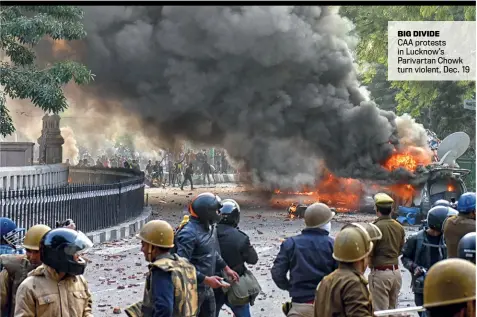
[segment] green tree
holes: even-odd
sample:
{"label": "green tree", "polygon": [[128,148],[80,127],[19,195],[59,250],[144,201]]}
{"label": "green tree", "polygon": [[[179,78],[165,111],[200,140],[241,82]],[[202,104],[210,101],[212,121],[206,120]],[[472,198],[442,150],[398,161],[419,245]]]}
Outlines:
{"label": "green tree", "polygon": [[382,109],[396,112],[397,104],[395,99],[399,89],[391,87],[391,83],[387,79],[387,68],[382,64],[378,64],[375,68],[375,74],[371,80],[367,82],[367,87],[371,95],[374,102],[379,105]]}
{"label": "green tree", "polygon": [[94,75],[83,65],[73,61],[61,61],[42,68],[37,62],[34,47],[39,41],[48,36],[55,40],[79,40],[86,36],[82,22],[83,12],[80,8],[73,6],[13,6],[1,5],[0,10],[0,48],[10,60],[0,62],[0,129],[0,134],[4,136],[12,134],[15,130],[13,123],[6,105],[6,96],[13,98],[30,99],[34,105],[48,112],[58,113],[66,109],[68,105],[61,87],[72,80],[78,84],[85,84],[91,81]]}
{"label": "green tree", "polygon": [[[355,25],[355,31],[360,40],[356,51],[358,62],[363,70],[363,82],[369,86],[372,96],[376,98],[378,104],[385,101],[382,90],[388,88],[390,94],[395,93],[396,110],[397,114],[409,113],[421,122],[428,128],[435,131],[441,137],[459,130],[467,132],[475,141],[475,112],[463,110],[463,99],[475,98],[475,82],[467,81],[450,82],[446,81],[427,82],[417,81],[396,81],[383,83],[383,67],[387,70],[387,33],[388,21],[461,21],[466,20],[475,22],[475,6],[356,6],[345,6],[340,8],[340,14],[350,19]],[[382,103],[382,107],[388,109],[393,106]]]}

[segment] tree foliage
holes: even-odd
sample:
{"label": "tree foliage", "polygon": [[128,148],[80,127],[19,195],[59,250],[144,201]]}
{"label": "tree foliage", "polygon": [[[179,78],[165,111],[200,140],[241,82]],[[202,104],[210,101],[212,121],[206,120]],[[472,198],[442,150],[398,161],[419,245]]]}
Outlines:
{"label": "tree foliage", "polygon": [[[383,68],[387,69],[387,35],[388,21],[475,21],[475,6],[346,6],[340,8],[340,14],[350,19],[355,25],[355,31],[360,40],[356,51],[358,62],[363,70],[362,78],[364,83],[368,84],[372,95],[377,97],[377,102],[386,101],[384,97],[394,93],[394,100],[396,104],[396,110],[399,114],[408,113],[415,117],[428,128],[435,131],[441,137],[459,130],[467,132],[475,140],[475,112],[463,109],[463,100],[475,98],[475,82],[465,81],[452,82],[446,81],[425,82],[421,81],[401,81],[387,82],[382,72]],[[393,105],[380,104],[386,108],[391,109]]]}
{"label": "tree foliage", "polygon": [[0,62],[0,130],[0,134],[4,136],[11,134],[15,131],[12,120],[6,105],[6,96],[13,98],[30,99],[34,105],[48,112],[58,113],[66,109],[68,105],[61,87],[72,80],[78,84],[85,84],[93,79],[92,73],[83,65],[73,61],[60,61],[43,68],[37,65],[35,52],[33,47],[46,37],[50,37],[54,40],[79,40],[86,36],[82,22],[83,12],[80,8],[72,6],[13,6],[1,5],[0,10],[0,48],[10,60]]}

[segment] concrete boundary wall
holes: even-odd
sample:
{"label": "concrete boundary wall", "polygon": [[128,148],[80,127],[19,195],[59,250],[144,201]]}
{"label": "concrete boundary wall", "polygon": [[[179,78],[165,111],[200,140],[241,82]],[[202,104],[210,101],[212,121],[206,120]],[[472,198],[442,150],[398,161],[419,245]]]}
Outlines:
{"label": "concrete boundary wall", "polygon": [[149,207],[145,207],[142,214],[136,218],[124,223],[120,224],[116,226],[92,232],[86,233],[89,239],[95,244],[116,240],[124,238],[129,237],[139,232],[139,230],[143,227],[145,223],[152,219],[151,212],[151,207],[147,206]]}
{"label": "concrete boundary wall", "polygon": [[131,169],[117,168],[91,167],[69,167],[69,177],[71,183],[102,184],[108,184],[115,183],[123,181],[130,179],[134,177],[142,177],[144,173],[135,171]]}
{"label": "concrete boundary wall", "polygon": [[40,165],[16,167],[0,167],[0,189],[7,190],[17,190],[48,186],[62,186],[68,184],[68,166],[64,164],[54,164],[50,165]]}

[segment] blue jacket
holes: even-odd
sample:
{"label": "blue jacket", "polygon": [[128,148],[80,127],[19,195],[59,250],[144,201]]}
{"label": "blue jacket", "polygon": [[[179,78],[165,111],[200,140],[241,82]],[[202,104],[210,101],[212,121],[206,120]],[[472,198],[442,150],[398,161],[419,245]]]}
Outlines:
{"label": "blue jacket", "polygon": [[[332,258],[334,240],[327,231],[317,228],[305,229],[297,236],[286,239],[282,244],[271,271],[272,277],[275,283],[280,289],[288,291],[293,302],[300,303],[307,303],[314,300],[316,287],[324,277],[332,272],[338,267],[337,262]],[[287,278],[287,271],[290,271],[290,279]]]}
{"label": "blue jacket", "polygon": [[170,271],[169,273],[156,268],[152,268],[152,288],[153,310],[152,317],[173,317],[174,299],[174,288]]}
{"label": "blue jacket", "polygon": [[196,218],[191,216],[189,222],[176,233],[175,243],[176,251],[178,255],[187,259],[195,266],[197,273],[198,288],[202,288],[206,286],[203,283],[206,276],[214,276],[217,268],[218,272],[222,270],[227,266],[220,254],[220,250],[215,227],[208,228]]}

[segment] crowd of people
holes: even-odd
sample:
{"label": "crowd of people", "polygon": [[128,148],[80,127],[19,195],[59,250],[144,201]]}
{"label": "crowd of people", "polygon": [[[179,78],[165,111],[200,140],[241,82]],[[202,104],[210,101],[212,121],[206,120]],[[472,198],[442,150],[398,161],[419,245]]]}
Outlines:
{"label": "crowd of people", "polygon": [[[476,239],[475,224],[476,193],[464,193],[457,202],[457,214],[450,216],[452,207],[441,201],[428,212],[427,226],[406,239],[403,227],[391,217],[394,200],[386,194],[378,193],[374,199],[377,218],[373,223],[352,223],[344,226],[334,238],[330,237],[331,222],[335,214],[326,204],[318,203],[308,206],[304,215],[305,227],[300,234],[286,239],[282,244],[271,269],[272,279],[279,288],[288,292],[291,299],[281,307],[287,317],[370,317],[377,313],[386,316],[400,315],[401,311],[396,308],[402,284],[399,259],[412,276],[412,286],[415,297],[416,310],[422,317],[475,317],[476,281],[475,250]],[[240,230],[240,205],[233,199],[222,199],[213,193],[202,193],[194,198],[189,206],[189,213],[176,229],[163,220],[154,220],[147,223],[137,235],[141,242],[141,250],[150,265],[142,301],[128,307],[124,312],[129,316],[182,317],[218,317],[223,304],[229,306],[236,317],[251,316],[250,308],[261,291],[260,284],[246,265],[258,263],[258,256],[246,233]],[[52,229],[40,224],[29,228],[22,241],[19,237],[24,230],[17,227],[10,219],[2,218],[0,222],[2,248],[0,281],[2,317],[92,316],[92,298],[83,274],[87,264],[80,254],[93,244],[78,230],[71,219],[56,224],[58,228]],[[363,274],[368,267],[371,271],[367,280]]]}
{"label": "crowd of people", "polygon": [[[144,172],[151,184],[157,182],[157,186],[179,186],[182,188],[189,181],[192,190],[193,186],[192,175],[201,175],[204,185],[207,179],[209,186],[212,182],[216,183],[215,173],[231,173],[236,172],[229,163],[224,150],[208,151],[204,149],[200,151],[190,150],[183,152],[176,156],[169,152],[165,152],[161,159],[157,160],[146,160],[138,156],[134,157],[130,157],[115,155],[111,157],[103,155],[94,160],[94,158],[90,156],[85,157],[78,162],[77,167],[126,168]],[[65,163],[70,166],[69,158]],[[163,177],[167,172],[168,178]]]}

